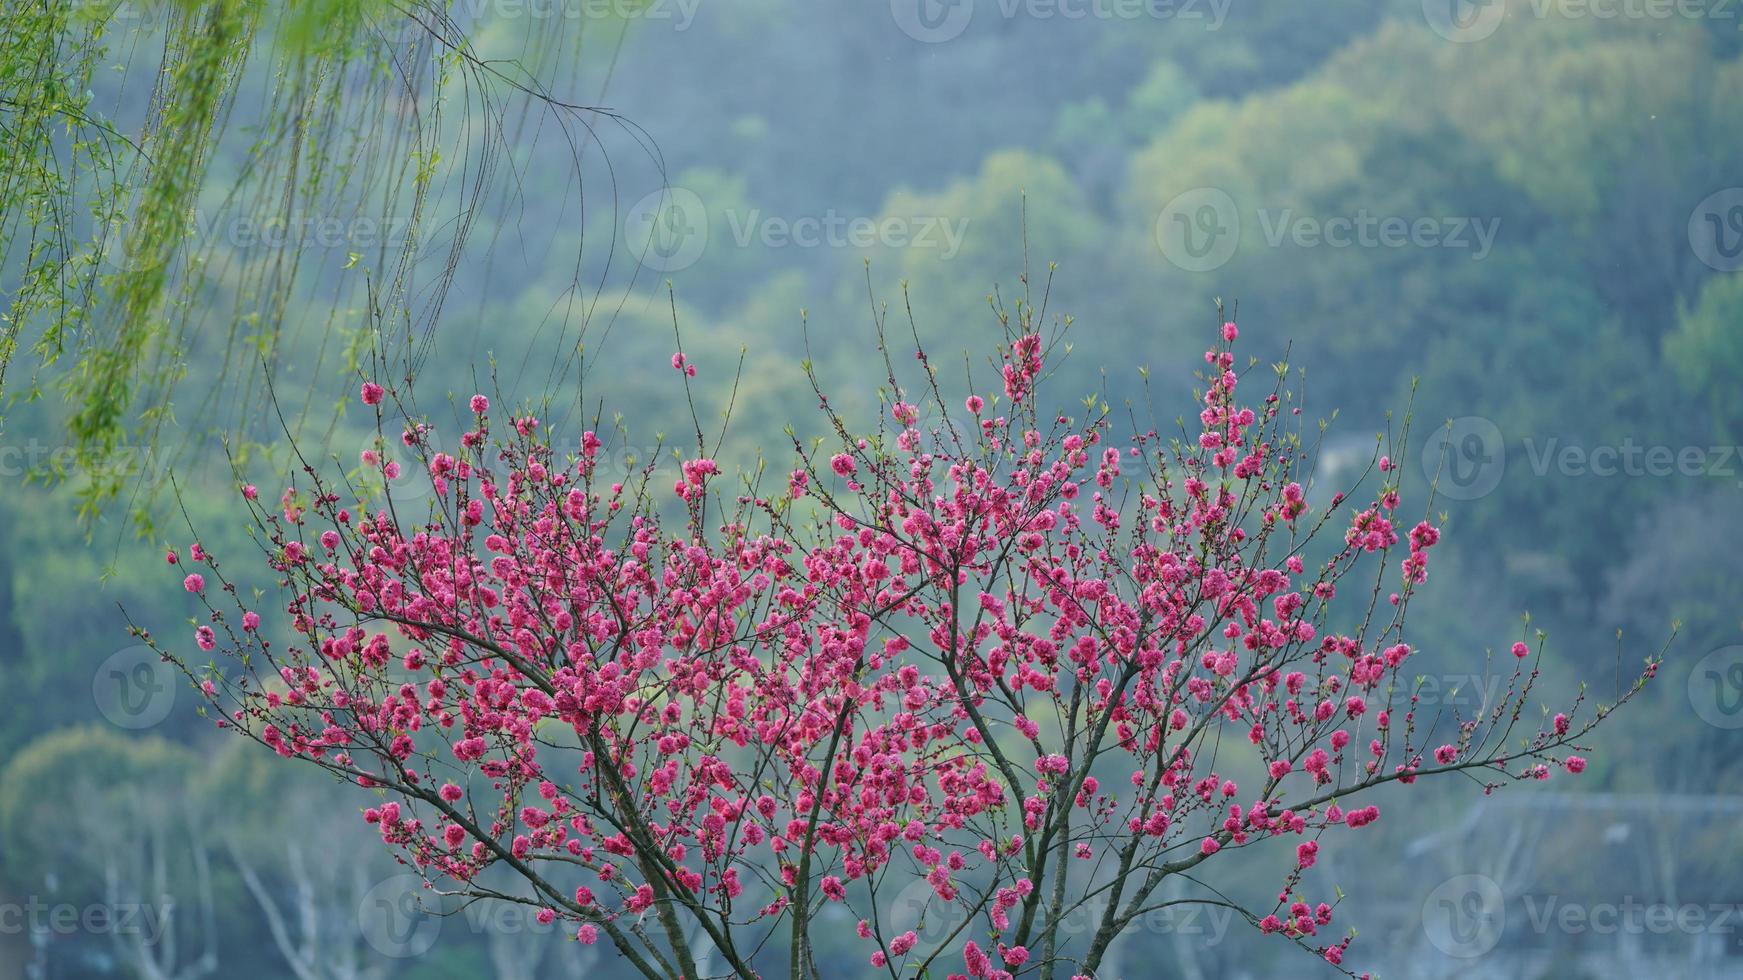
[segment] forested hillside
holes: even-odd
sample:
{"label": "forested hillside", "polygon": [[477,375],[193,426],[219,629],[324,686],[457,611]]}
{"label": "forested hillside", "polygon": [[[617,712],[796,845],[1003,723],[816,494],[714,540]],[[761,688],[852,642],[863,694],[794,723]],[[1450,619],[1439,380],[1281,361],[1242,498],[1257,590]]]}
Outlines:
{"label": "forested hillside", "polygon": [[[320,448],[325,472],[354,474],[375,430],[355,399],[360,377],[415,370],[423,418],[458,439],[473,391],[535,409],[563,446],[598,428],[621,463],[646,461],[690,440],[692,401],[725,467],[786,469],[793,441],[826,435],[807,367],[862,418],[880,412],[879,323],[898,357],[920,342],[945,376],[991,382],[1002,317],[1044,299],[1045,322],[1067,327],[1050,390],[1177,435],[1222,303],[1240,325],[1242,354],[1290,364],[1326,487],[1369,464],[1379,435],[1412,427],[1405,481],[1434,480],[1447,543],[1415,612],[1426,716],[1443,705],[1481,706],[1493,679],[1466,672],[1529,622],[1546,633],[1545,678],[1624,688],[1679,623],[1658,682],[1600,733],[1590,772],[1557,793],[1715,801],[1620,818],[1556,798],[1541,820],[1633,834],[1652,871],[1621,886],[1553,837],[1526,841],[1532,894],[1587,888],[1614,901],[1732,903],[1743,854],[1726,801],[1743,797],[1743,611],[1743,101],[1743,36],[1734,15],[1593,17],[1565,4],[1521,2],[1451,27],[1435,4],[1190,2],[1101,17],[1112,5],[972,3],[965,27],[918,28],[897,3],[652,2],[586,21],[581,56],[527,76],[554,98],[599,109],[564,126],[439,80],[416,107],[359,78],[331,92],[380,101],[348,118],[284,106],[288,128],[252,127],[240,107],[222,114],[162,300],[138,313],[164,333],[129,356],[152,367],[116,430],[126,433],[90,472],[88,378],[75,351],[105,330],[102,298],[58,347],[64,309],[42,303],[0,326],[13,346],[0,394],[0,890],[75,905],[103,897],[123,868],[144,902],[153,886],[176,896],[177,948],[77,930],[0,937],[0,958],[64,964],[49,976],[188,977],[207,954],[217,976],[406,978],[620,975],[601,947],[580,947],[534,920],[422,919],[410,940],[359,914],[400,871],[354,815],[365,803],[312,774],[290,774],[214,735],[185,680],[127,636],[127,620],[182,642],[195,609],[165,596],[165,553],[195,540],[235,565],[256,559],[235,489],[245,478],[274,500],[291,457],[286,431]],[[1375,908],[1421,908],[1428,888],[1465,868],[1444,859],[1475,798],[1447,786],[1419,793],[1437,823],[1383,825],[1362,845],[1326,855]],[[1121,947],[1121,975],[1266,976],[1321,967],[1212,919],[1150,929]],[[125,121],[145,113],[161,26],[148,17],[111,29],[86,111]],[[413,115],[443,115],[444,155],[386,137],[321,175],[308,199],[276,197],[286,133],[366,144]],[[490,0],[453,10],[482,59],[537,58],[520,15]],[[1566,954],[1600,977],[1613,936],[1518,927],[1502,940],[1526,964]],[[7,298],[23,290],[25,206],[1,190]],[[1398,977],[1432,939],[1383,917],[1376,968]],[[358,215],[410,213],[392,189],[402,177],[425,190],[419,236],[402,259],[393,228]],[[273,68],[241,63],[237,106],[271,105]],[[1713,937],[1669,933],[1646,943],[1674,963],[1709,955]],[[306,861],[316,827],[325,847],[358,838],[352,875]],[[243,799],[330,801],[276,807],[266,822]],[[696,369],[688,395],[670,361],[679,349]],[[818,955],[844,957],[852,921]],[[1719,956],[1743,963],[1734,933]],[[297,909],[310,890],[337,898]]]}

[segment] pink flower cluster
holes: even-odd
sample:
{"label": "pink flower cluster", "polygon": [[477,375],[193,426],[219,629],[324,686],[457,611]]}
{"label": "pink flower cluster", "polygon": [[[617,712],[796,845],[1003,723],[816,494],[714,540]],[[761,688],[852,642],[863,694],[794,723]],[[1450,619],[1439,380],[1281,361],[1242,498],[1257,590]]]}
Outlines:
{"label": "pink flower cluster", "polygon": [[[311,467],[273,510],[246,495],[267,532],[284,598],[282,649],[249,608],[235,633],[195,571],[182,584],[211,610],[195,641],[236,655],[206,688],[228,727],[386,794],[364,817],[422,875],[483,895],[482,873],[505,866],[521,878],[543,921],[567,920],[583,943],[604,936],[645,972],[695,974],[688,947],[634,925],[656,916],[666,937],[705,933],[740,975],[772,931],[791,928],[794,956],[823,905],[846,905],[872,965],[904,974],[961,962],[965,977],[1011,978],[1070,953],[1091,974],[1107,945],[1059,933],[1079,887],[1061,866],[1070,855],[1097,869],[1098,923],[1117,936],[1152,900],[1161,882],[1228,851],[1283,840],[1278,899],[1250,920],[1339,964],[1350,940],[1312,946],[1333,920],[1335,895],[1312,875],[1323,840],[1375,824],[1380,808],[1347,803],[1368,788],[1461,771],[1491,787],[1587,764],[1562,752],[1592,728],[1574,706],[1521,743],[1511,710],[1436,726],[1416,718],[1402,615],[1440,533],[1427,519],[1410,526],[1401,594],[1386,615],[1364,600],[1338,604],[1339,587],[1365,562],[1387,568],[1401,528],[1399,469],[1382,459],[1383,482],[1359,508],[1340,494],[1319,510],[1302,487],[1311,460],[1288,435],[1289,394],[1279,387],[1241,405],[1230,322],[1211,351],[1196,437],[1181,444],[1146,430],[1117,443],[1110,415],[1046,415],[1036,402],[1048,346],[1037,331],[1020,334],[1002,354],[1003,403],[967,396],[979,424],[958,449],[925,448],[918,400],[898,400],[884,423],[897,438],[854,437],[822,400],[842,443],[821,452],[802,445],[780,495],[730,494],[716,460],[697,454],[670,484],[686,519],[668,527],[669,501],[604,468],[591,432],[574,460],[560,460],[535,418],[511,418],[506,438],[492,444],[489,399],[476,395],[459,456],[436,453],[420,425],[383,444],[371,466],[414,461],[435,490],[425,513],[342,496]],[[914,883],[918,902],[976,925],[930,947],[877,900]],[[1519,668],[1506,697],[1523,705],[1536,675]],[[376,406],[386,392],[370,382],[361,397]]]}

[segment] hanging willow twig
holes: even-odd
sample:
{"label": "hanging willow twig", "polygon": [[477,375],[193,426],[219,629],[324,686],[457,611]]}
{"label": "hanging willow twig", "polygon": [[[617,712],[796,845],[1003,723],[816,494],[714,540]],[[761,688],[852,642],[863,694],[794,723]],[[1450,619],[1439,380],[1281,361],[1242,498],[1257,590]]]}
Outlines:
{"label": "hanging willow twig", "polygon": [[[146,529],[165,473],[223,438],[242,448],[265,408],[258,371],[281,372],[293,354],[300,372],[351,369],[364,348],[392,350],[408,375],[429,359],[455,272],[466,260],[476,217],[522,207],[518,152],[543,129],[557,132],[572,163],[569,182],[580,201],[582,152],[592,143],[610,173],[598,126],[610,122],[665,171],[648,136],[610,111],[576,99],[590,31],[613,66],[629,21],[520,18],[520,52],[500,23],[481,24],[482,9],[446,0],[307,0],[297,3],[24,0],[0,10],[0,314],[0,426],[11,403],[40,395],[46,380],[67,398],[67,448],[36,475],[77,485],[82,515],[93,517],[125,495],[133,518]],[[579,299],[563,312],[559,345],[573,348],[595,315],[601,289],[584,290],[578,253],[571,288]],[[294,422],[332,431],[332,418],[315,419],[318,395],[311,387]],[[350,230],[337,257],[328,241],[310,242],[327,222]],[[37,355],[27,382],[7,373],[20,351]],[[192,405],[177,411],[174,395],[192,392]],[[250,247],[267,235],[280,247]],[[476,39],[488,26],[489,51]]]}

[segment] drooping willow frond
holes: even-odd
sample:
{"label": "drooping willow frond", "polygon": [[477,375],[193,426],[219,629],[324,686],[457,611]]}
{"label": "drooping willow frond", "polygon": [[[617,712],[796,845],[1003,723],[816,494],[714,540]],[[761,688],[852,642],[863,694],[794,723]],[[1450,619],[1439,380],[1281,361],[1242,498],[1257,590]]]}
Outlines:
{"label": "drooping willow frond", "polygon": [[[225,439],[247,451],[250,429],[266,409],[259,372],[353,371],[361,349],[389,350],[408,374],[429,358],[458,267],[487,256],[501,230],[479,220],[517,207],[529,143],[556,132],[572,165],[564,181],[580,202],[583,155],[609,168],[599,130],[607,123],[657,160],[649,139],[609,111],[586,103],[603,90],[629,20],[537,15],[470,0],[311,0],[259,3],[242,0],[23,0],[0,9],[0,427],[10,406],[57,388],[65,397],[67,448],[39,476],[76,483],[86,517],[124,496],[143,525],[170,464]],[[294,424],[330,430],[334,421],[312,417],[316,392],[307,384]],[[31,361],[21,382],[12,361]],[[471,244],[481,226],[490,240]]]}

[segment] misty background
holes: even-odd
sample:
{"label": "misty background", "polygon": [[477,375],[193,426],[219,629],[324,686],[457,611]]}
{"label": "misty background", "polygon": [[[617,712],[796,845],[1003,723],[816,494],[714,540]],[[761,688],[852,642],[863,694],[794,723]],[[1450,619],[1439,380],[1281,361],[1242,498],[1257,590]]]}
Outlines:
{"label": "misty background", "polygon": [[[486,56],[530,59],[553,95],[598,108],[580,141],[539,118],[452,97],[441,110],[503,136],[503,153],[462,125],[453,169],[437,182],[409,296],[442,279],[449,290],[414,323],[421,406],[439,427],[475,389],[541,406],[560,443],[605,418],[625,460],[681,443],[690,415],[668,359],[680,346],[699,371],[692,389],[705,422],[731,409],[720,458],[747,467],[819,426],[806,360],[849,415],[877,412],[874,317],[940,364],[986,370],[1004,310],[1027,294],[1070,323],[1071,352],[1051,384],[1061,410],[1091,393],[1165,421],[1192,411],[1193,373],[1227,303],[1241,325],[1243,354],[1303,369],[1307,411],[1327,421],[1321,477],[1368,461],[1378,433],[1412,420],[1406,496],[1438,476],[1445,535],[1411,627],[1423,660],[1420,711],[1479,711],[1512,666],[1489,661],[1528,628],[1546,630],[1544,697],[1585,684],[1602,701],[1680,626],[1655,685],[1598,732],[1587,772],[1484,799],[1476,785],[1418,785],[1379,800],[1390,816],[1352,848],[1329,841],[1321,857],[1361,931],[1350,965],[1387,977],[1743,977],[1743,286],[1743,13],[1727,3],[1149,0],[731,0],[457,0],[452,9]],[[197,536],[239,576],[266,584],[235,502],[226,435],[266,492],[286,454],[277,419],[236,409],[265,390],[234,357],[259,325],[245,315],[268,271],[294,254],[308,271],[283,298],[287,335],[273,389],[301,443],[352,467],[374,428],[354,407],[373,253],[400,244],[406,217],[365,167],[336,173],[331,196],[284,215],[234,207],[233,187],[256,180],[248,104],[233,107],[189,235],[208,275],[182,299],[199,317],[163,441],[127,461],[175,490],[77,519],[77,476],[53,479],[66,457],[66,406],[54,396],[8,403],[0,450],[0,977],[321,980],[624,976],[607,948],[583,948],[517,909],[443,907],[420,893],[358,816],[370,794],[292,769],[217,734],[177,675],[128,639],[123,614],[191,647],[190,604],[162,556]],[[1203,911],[1153,917],[1121,942],[1112,977],[1334,976],[1329,966],[1226,917]],[[140,6],[104,80],[118,119],[140,111],[153,16]],[[548,24],[588,31],[582,56],[551,62],[527,43]],[[850,977],[862,964],[848,923],[818,940],[819,961]],[[136,502],[156,516],[143,535],[128,515]]]}

